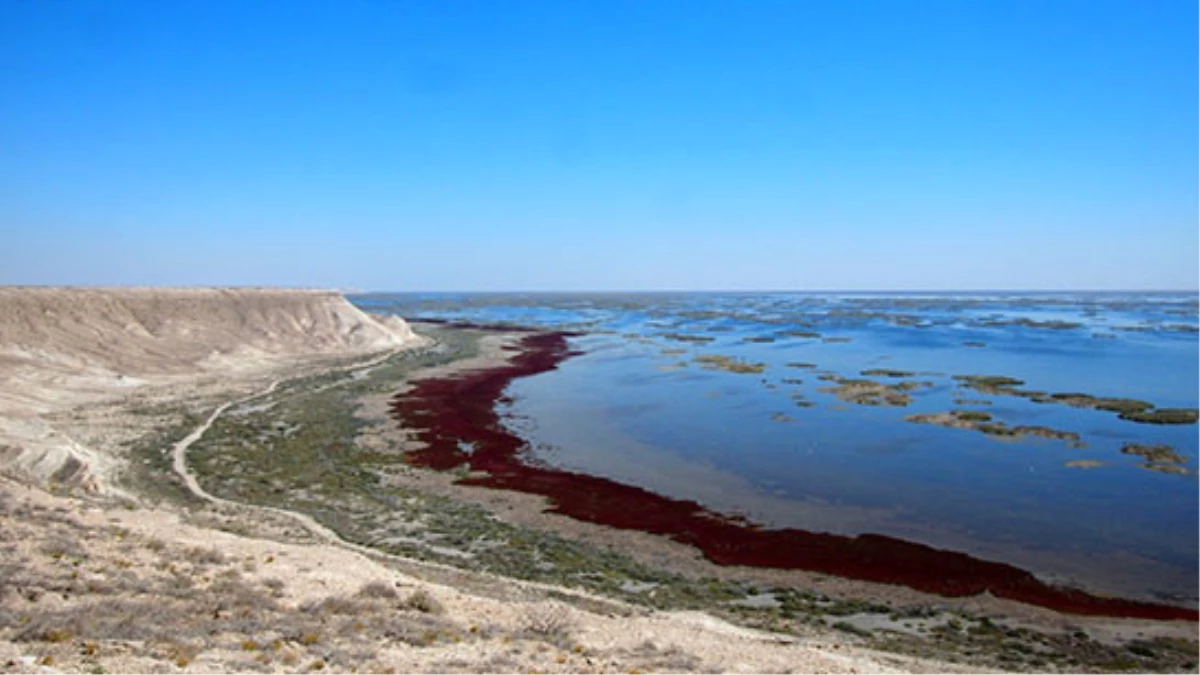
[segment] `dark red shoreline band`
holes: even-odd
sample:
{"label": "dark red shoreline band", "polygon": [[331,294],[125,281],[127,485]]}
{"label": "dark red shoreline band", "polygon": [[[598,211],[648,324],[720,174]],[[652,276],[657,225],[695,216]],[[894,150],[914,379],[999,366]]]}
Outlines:
{"label": "dark red shoreline band", "polygon": [[[458,483],[546,496],[553,511],[586,522],[662,535],[695,547],[714,563],[814,571],[852,579],[901,585],[942,596],[959,597],[983,593],[1071,614],[1162,620],[1198,621],[1198,610],[1089,594],[1078,590],[1054,587],[1020,568],[882,535],[866,534],[852,537],[790,529],[761,529],[742,520],[721,516],[692,501],[672,499],[607,479],[557,469],[526,465],[520,456],[526,442],[505,429],[495,408],[508,384],[515,379],[552,370],[575,353],[568,348],[567,333],[553,332],[524,335],[508,364],[416,381],[410,391],[393,399],[393,414],[427,446],[405,456],[411,465],[444,471],[465,464],[486,476],[459,479]],[[463,452],[462,445],[472,447],[472,453]]]}

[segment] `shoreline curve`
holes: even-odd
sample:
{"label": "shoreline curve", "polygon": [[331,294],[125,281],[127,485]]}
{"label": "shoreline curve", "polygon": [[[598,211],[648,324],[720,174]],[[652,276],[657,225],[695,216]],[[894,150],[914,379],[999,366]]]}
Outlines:
{"label": "shoreline curve", "polygon": [[[521,458],[526,442],[503,427],[495,405],[504,400],[504,390],[512,380],[550,371],[578,352],[571,350],[566,339],[579,334],[552,330],[522,335],[507,364],[416,380],[408,390],[392,399],[391,412],[425,447],[405,453],[408,464],[441,472],[466,464],[474,474],[455,481],[460,484],[540,495],[551,503],[548,511],[586,522],[658,535],[695,547],[714,564],[802,570],[857,580],[898,585],[947,597],[967,597],[983,593],[1068,614],[1122,618],[1198,621],[1200,613],[1195,609],[1090,594],[1080,590],[1053,586],[1014,566],[879,534],[845,536],[795,529],[762,529],[743,519],[722,516],[692,501],[673,499],[608,479],[564,470],[526,464]],[[458,322],[454,327],[473,327]]]}

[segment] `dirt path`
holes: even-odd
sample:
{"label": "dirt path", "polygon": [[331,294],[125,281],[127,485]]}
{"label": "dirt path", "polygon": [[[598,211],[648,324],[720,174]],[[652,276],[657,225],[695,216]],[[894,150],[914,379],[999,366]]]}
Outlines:
{"label": "dirt path", "polygon": [[[226,506],[239,510],[250,509],[282,516],[296,521],[317,538],[328,543],[378,557],[381,552],[344,541],[336,533],[320,524],[307,515],[279,508],[241,503],[215,496],[205,491],[187,465],[186,454],[188,449],[203,436],[228,408],[272,394],[284,380],[280,379],[273,381],[263,390],[224,403],[217,407],[203,423],[172,447],[172,463],[174,471],[178,474],[192,494],[215,505]],[[336,368],[331,371],[366,371],[377,366],[393,356],[397,352],[391,351],[362,363]]]}
{"label": "dirt path", "polygon": [[273,393],[282,380],[274,380],[266,389],[241,398],[228,401],[217,407],[203,423],[174,445],[172,449],[172,460],[173,470],[185,483],[188,489],[192,494],[212,503],[223,504],[233,504],[232,502],[213,496],[202,488],[193,474],[189,471],[186,461],[186,453],[189,447],[201,438],[218,418],[231,406],[247,402],[256,398]]}
{"label": "dirt path", "polygon": [[[172,447],[172,467],[193,495],[212,504],[243,512],[250,510],[282,516],[299,524],[311,535],[324,543],[361,554],[377,561],[394,561],[443,573],[463,574],[464,570],[435,562],[418,560],[392,554],[344,540],[334,531],[319,523],[309,515],[280,508],[237,502],[213,495],[205,490],[187,466],[186,457],[187,450],[202,437],[223,413],[231,407],[271,394],[285,380],[275,380],[262,390],[227,402],[217,407],[204,422]],[[485,572],[475,571],[473,575],[483,579],[538,591],[573,596],[594,606],[609,607],[627,613],[639,613],[645,610],[613,599],[573,589],[500,576]],[[754,634],[760,639],[772,642],[787,643],[798,642],[794,637],[744,629],[727,624],[727,628],[743,634]],[[342,367],[334,370],[363,371],[378,366],[397,352],[390,352],[365,362]]]}

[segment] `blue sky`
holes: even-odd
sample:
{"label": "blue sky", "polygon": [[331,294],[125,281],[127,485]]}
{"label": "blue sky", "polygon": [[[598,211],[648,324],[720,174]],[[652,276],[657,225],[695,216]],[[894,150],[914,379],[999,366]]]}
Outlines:
{"label": "blue sky", "polygon": [[1183,1],[947,1],[425,2],[5,1],[0,8],[0,284],[270,284],[391,290],[684,289],[1196,289],[1198,276],[1197,4]]}

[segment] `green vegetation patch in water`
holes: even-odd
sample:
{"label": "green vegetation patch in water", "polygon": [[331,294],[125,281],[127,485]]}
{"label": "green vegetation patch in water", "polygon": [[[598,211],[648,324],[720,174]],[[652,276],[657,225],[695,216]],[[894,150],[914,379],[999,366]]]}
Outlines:
{"label": "green vegetation patch in water", "polygon": [[904,378],[909,377],[914,377],[916,373],[909,371],[879,368],[860,371],[862,375],[868,377]]}
{"label": "green vegetation patch in water", "polygon": [[943,413],[920,414],[910,415],[905,418],[909,422],[978,431],[992,437],[1005,438],[1040,437],[1055,440],[1060,440],[1078,448],[1086,447],[1078,433],[1058,430],[1043,426],[1025,425],[1010,426],[1001,421],[995,421],[990,413],[967,410],[955,410]]}
{"label": "green vegetation patch in water", "polygon": [[1184,464],[1188,459],[1176,452],[1171,446],[1164,444],[1150,444],[1128,443],[1121,448],[1122,454],[1138,455],[1151,462],[1166,462],[1178,464]]}
{"label": "green vegetation patch in water", "polygon": [[905,381],[893,383],[883,383],[872,380],[844,378],[833,374],[821,374],[818,379],[835,382],[837,386],[822,388],[818,391],[834,394],[839,400],[866,406],[905,407],[911,403],[913,399],[910,392],[923,387],[931,386],[931,383],[923,382]]}
{"label": "green vegetation patch in water", "polygon": [[1127,443],[1120,449],[1123,454],[1139,456],[1147,460],[1139,465],[1143,468],[1163,473],[1181,475],[1187,475],[1191,473],[1184,465],[1189,459],[1178,453],[1171,446],[1164,444],[1151,444]]}
{"label": "green vegetation patch in water", "polygon": [[694,361],[709,369],[744,374],[763,373],[767,367],[765,363],[748,361],[723,355],[700,355],[695,357]]}
{"label": "green vegetation patch in water", "polygon": [[1168,409],[1158,409],[1121,412],[1118,417],[1125,420],[1141,423],[1154,424],[1195,424],[1200,418],[1200,412],[1196,409],[1170,408]]}
{"label": "green vegetation patch in water", "polygon": [[1005,395],[1025,398],[1035,403],[1055,403],[1069,405],[1073,407],[1118,413],[1119,419],[1146,424],[1195,424],[1200,418],[1200,411],[1193,408],[1155,408],[1153,403],[1140,400],[1118,397],[1100,397],[1078,392],[1052,393],[1017,388],[1025,381],[1005,376],[979,375],[957,375],[952,378],[965,387],[990,395]]}
{"label": "green vegetation patch in water", "polygon": [[663,333],[658,336],[670,340],[681,342],[704,344],[712,342],[716,339],[708,336],[703,336],[680,333]]}

